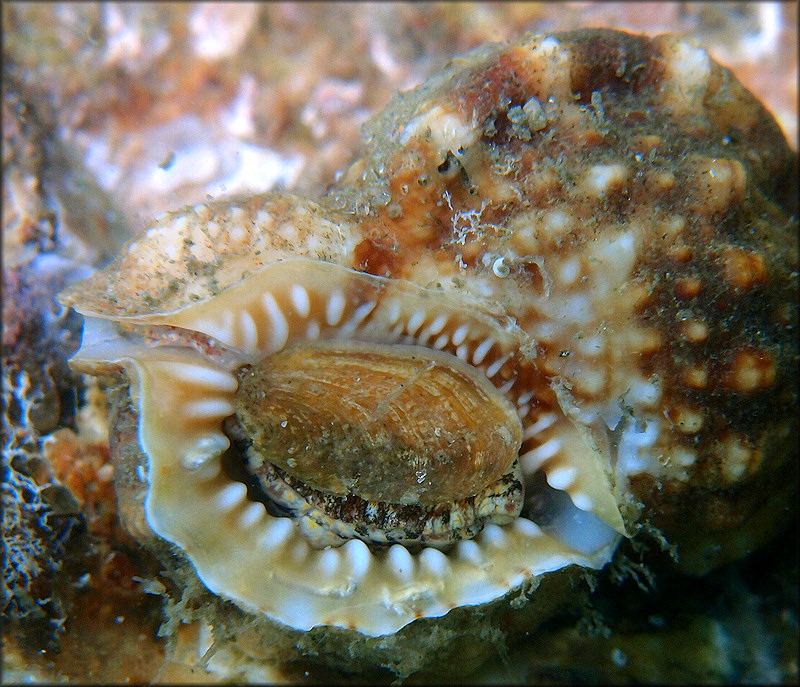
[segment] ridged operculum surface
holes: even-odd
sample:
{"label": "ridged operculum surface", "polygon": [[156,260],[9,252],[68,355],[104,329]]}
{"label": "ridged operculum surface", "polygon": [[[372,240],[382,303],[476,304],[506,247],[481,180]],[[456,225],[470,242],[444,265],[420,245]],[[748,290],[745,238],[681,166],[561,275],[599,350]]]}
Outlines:
{"label": "ridged operculum surface", "polygon": [[[295,345],[242,370],[236,402],[237,418],[251,444],[251,463],[261,475],[260,464],[269,463],[268,481],[275,478],[270,471],[276,465],[305,487],[325,494],[331,508],[356,527],[368,527],[365,511],[390,508],[396,519],[413,520],[412,507],[416,507],[422,519],[435,512],[439,519],[455,520],[457,510],[465,520],[488,519],[506,523],[518,515],[522,504],[521,484],[512,477],[505,480],[513,485],[506,497],[491,504],[493,509],[469,518],[467,499],[480,508],[486,488],[493,492],[517,459],[521,442],[521,424],[515,408],[477,369],[450,355],[420,346],[334,343]],[[472,528],[441,527],[438,536],[451,532],[455,539],[462,530],[475,534],[474,523]],[[369,542],[371,529],[380,529],[374,522],[364,535]],[[428,542],[438,533],[419,536]]]}

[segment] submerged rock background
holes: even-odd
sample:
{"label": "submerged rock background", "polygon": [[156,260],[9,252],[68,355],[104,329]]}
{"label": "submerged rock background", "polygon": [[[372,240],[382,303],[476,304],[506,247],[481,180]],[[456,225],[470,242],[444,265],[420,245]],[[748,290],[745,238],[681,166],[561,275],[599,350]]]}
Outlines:
{"label": "submerged rock background", "polygon": [[[98,393],[64,365],[79,340],[79,324],[51,299],[61,288],[106,261],[131,234],[159,212],[236,193],[284,188],[310,195],[321,195],[355,154],[361,124],[385,105],[394,92],[417,84],[451,58],[487,40],[513,39],[522,33],[605,25],[653,34],[668,30],[696,37],[776,114],[793,146],[797,146],[797,4],[643,3],[344,5],[278,3],[262,5],[72,5],[4,3],[3,188],[4,543],[7,564],[4,589],[5,681],[66,679],[81,682],[218,680],[190,666],[197,656],[166,656],[159,630],[161,597],[171,583],[118,525],[103,438],[103,405]],[[797,679],[796,523],[789,523],[785,537],[740,562],[718,569],[705,578],[658,576],[635,564],[641,552],[629,549],[627,565],[602,572],[610,583],[576,614],[550,622],[548,635],[516,648],[472,678],[565,683],[577,680],[658,682],[793,681]],[[271,679],[330,680],[337,676],[306,665]]]}

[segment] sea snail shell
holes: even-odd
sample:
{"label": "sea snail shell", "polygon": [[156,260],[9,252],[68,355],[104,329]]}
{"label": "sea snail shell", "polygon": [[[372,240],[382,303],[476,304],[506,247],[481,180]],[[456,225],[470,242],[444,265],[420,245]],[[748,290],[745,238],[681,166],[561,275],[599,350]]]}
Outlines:
{"label": "sea snail shell", "polygon": [[[477,50],[397,101],[365,127],[366,150],[321,204],[281,194],[214,202],[165,215],[129,244],[116,261],[60,297],[87,317],[84,338],[72,366],[92,373],[123,372],[139,415],[138,437],[147,471],[146,517],[149,528],[184,552],[206,587],[243,608],[299,630],[330,624],[369,635],[392,634],[415,620],[494,601],[530,579],[570,566],[603,567],[641,510],[681,544],[687,566],[700,570],[742,554],[783,516],[769,498],[792,464],[797,362],[797,215],[787,189],[796,187],[796,159],[769,113],[693,42],[665,35],[651,39],[607,30],[537,36]],[[448,522],[439,521],[419,513],[445,504]],[[231,477],[230,460],[249,472],[247,479]],[[463,501],[481,497],[483,506],[462,510]],[[402,394],[406,380],[414,380],[414,400]],[[357,497],[362,516],[347,519]]]}

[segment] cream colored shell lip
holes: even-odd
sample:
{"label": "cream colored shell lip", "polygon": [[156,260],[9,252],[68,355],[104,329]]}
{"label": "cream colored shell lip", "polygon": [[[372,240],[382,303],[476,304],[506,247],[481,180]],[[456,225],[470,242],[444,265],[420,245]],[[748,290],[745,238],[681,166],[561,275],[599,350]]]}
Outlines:
{"label": "cream colored shell lip", "polygon": [[[516,390],[521,336],[512,321],[461,304],[452,295],[395,280],[376,278],[330,263],[299,258],[270,264],[214,297],[165,313],[119,318],[87,318],[82,347],[72,361],[76,367],[95,370],[114,365],[125,367],[139,411],[139,441],[148,459],[147,521],[156,533],[185,550],[203,581],[213,592],[297,629],[333,624],[369,635],[391,634],[416,618],[441,616],[457,606],[482,604],[500,597],[530,578],[574,564],[596,569],[608,562],[623,529],[617,507],[598,459],[576,432],[563,431],[546,448],[524,458],[523,473],[529,483],[566,444],[576,455],[571,475],[560,475],[558,465],[549,471],[564,489],[594,479],[593,469],[605,477],[594,485],[585,510],[548,496],[548,488],[540,489],[540,499],[553,505],[544,528],[524,516],[505,526],[489,524],[473,539],[460,541],[447,553],[428,546],[415,553],[398,544],[372,552],[364,542],[354,539],[337,548],[313,549],[292,519],[270,516],[263,504],[247,500],[246,487],[223,474],[220,456],[230,444],[221,423],[234,412],[237,367],[283,349],[294,340],[337,339],[426,345],[477,367],[514,403],[529,437],[561,424],[560,420],[531,424],[524,389]],[[211,347],[228,351],[229,356],[207,356],[195,338],[200,331]],[[169,328],[171,339],[145,344],[142,331],[150,337],[161,328]]]}
{"label": "cream colored shell lip", "polygon": [[416,555],[399,545],[373,554],[363,542],[354,538],[340,548],[312,549],[291,519],[270,517],[262,503],[248,502],[244,485],[223,476],[219,455],[206,454],[201,462],[195,459],[205,450],[222,450],[227,439],[220,430],[222,421],[231,411],[236,379],[191,350],[162,347],[138,352],[136,358],[122,358],[138,388],[140,415],[139,438],[149,460],[148,471],[149,489],[145,505],[148,522],[155,532],[186,551],[203,581],[213,592],[232,599],[249,610],[262,612],[294,628],[306,630],[318,625],[335,625],[371,635],[391,634],[416,618],[441,616],[456,606],[482,604],[501,596],[529,578],[573,564],[596,569],[608,561],[619,536],[614,532],[599,550],[585,553],[572,549],[525,517],[506,527],[488,525],[475,539],[459,542],[449,556],[429,546]]}

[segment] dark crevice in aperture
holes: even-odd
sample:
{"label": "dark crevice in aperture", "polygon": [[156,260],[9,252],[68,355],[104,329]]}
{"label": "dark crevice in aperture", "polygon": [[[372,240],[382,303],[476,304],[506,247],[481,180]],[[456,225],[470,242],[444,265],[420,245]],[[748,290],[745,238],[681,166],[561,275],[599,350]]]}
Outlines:
{"label": "dark crevice in aperture", "polygon": [[275,517],[292,517],[292,513],[270,499],[264,490],[257,476],[252,473],[248,466],[247,454],[251,444],[250,440],[239,424],[235,416],[231,416],[224,421],[223,430],[230,440],[231,444],[229,449],[224,453],[221,460],[223,472],[232,480],[244,484],[247,489],[247,497],[250,501],[263,503],[269,515]]}

